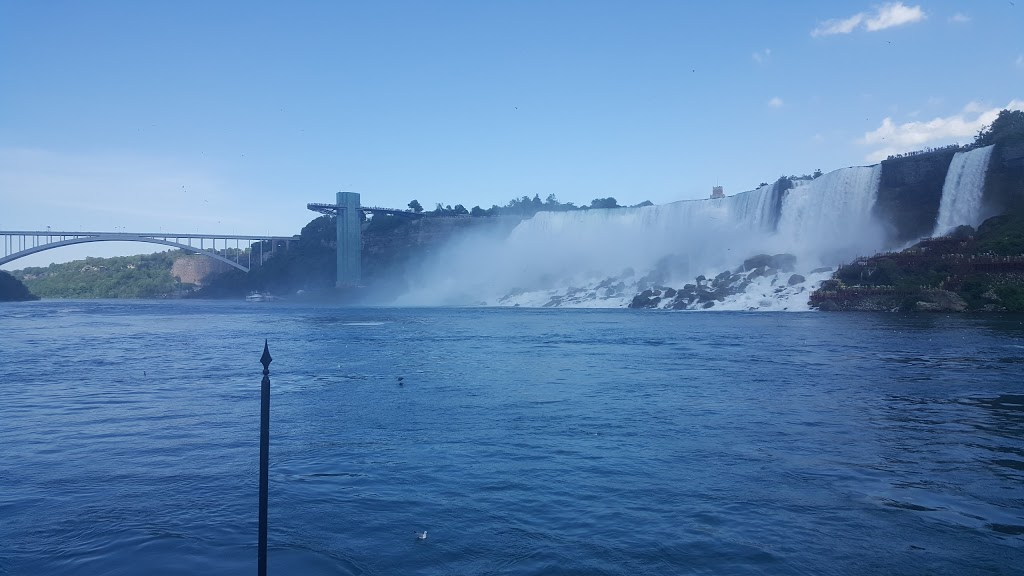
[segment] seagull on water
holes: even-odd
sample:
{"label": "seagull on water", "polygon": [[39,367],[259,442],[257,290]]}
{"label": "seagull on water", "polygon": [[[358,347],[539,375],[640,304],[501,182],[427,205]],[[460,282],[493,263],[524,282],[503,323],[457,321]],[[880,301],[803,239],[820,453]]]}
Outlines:
{"label": "seagull on water", "polygon": [[402,386],[404,385],[403,380],[404,382],[404,378],[403,376],[399,376],[397,379],[399,385]]}
{"label": "seagull on water", "polygon": [[422,541],[427,539],[427,531],[425,530],[421,533],[417,533],[417,540],[421,540]]}

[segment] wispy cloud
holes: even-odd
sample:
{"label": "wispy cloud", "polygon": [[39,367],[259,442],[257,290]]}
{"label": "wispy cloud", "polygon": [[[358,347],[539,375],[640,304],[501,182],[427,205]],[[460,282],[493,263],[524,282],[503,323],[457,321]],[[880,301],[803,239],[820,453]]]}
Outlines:
{"label": "wispy cloud", "polygon": [[918,121],[896,124],[888,117],[883,120],[881,125],[858,140],[859,144],[876,148],[865,157],[868,162],[876,162],[884,159],[890,155],[920,149],[927,146],[969,141],[984,127],[992,122],[1002,109],[1024,110],[1024,100],[1014,100],[1005,106],[995,107],[985,106],[975,102],[968,103],[959,113],[945,117],[938,117],[928,121]]}
{"label": "wispy cloud", "polygon": [[849,34],[859,25],[863,22],[865,16],[864,13],[859,13],[845,19],[833,19],[820,23],[811,33],[811,37],[825,36],[839,34]]}
{"label": "wispy cloud", "polygon": [[752,58],[756,63],[760,64],[764,63],[768,61],[771,55],[771,48],[766,48],[760,51],[756,51],[752,54]]}
{"label": "wispy cloud", "polygon": [[924,19],[925,15],[920,6],[915,6],[909,7],[898,2],[883,5],[874,16],[870,17],[865,20],[865,27],[867,31],[876,31],[918,22]]}
{"label": "wispy cloud", "polygon": [[1016,67],[1020,69],[1024,69],[1024,54],[1019,54],[1015,62]]}
{"label": "wispy cloud", "polygon": [[811,37],[816,37],[840,34],[848,34],[860,28],[870,32],[877,31],[918,22],[925,19],[926,15],[920,6],[907,6],[900,2],[893,2],[877,7],[875,13],[861,12],[845,18],[831,19],[820,23],[811,32]]}
{"label": "wispy cloud", "polygon": [[783,100],[777,96],[770,99],[767,104],[773,108],[781,108],[784,104]]}
{"label": "wispy cloud", "polygon": [[970,22],[971,18],[969,16],[959,12],[949,17],[949,23],[962,24]]}

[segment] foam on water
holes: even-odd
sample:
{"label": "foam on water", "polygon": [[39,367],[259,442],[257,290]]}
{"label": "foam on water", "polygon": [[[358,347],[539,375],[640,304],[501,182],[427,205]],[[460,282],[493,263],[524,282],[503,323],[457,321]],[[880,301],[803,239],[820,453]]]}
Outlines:
{"label": "foam on water", "polygon": [[943,188],[938,217],[933,236],[940,236],[950,233],[958,226],[965,225],[976,227],[981,223],[981,204],[985,180],[993,145],[955,154],[949,166]]}

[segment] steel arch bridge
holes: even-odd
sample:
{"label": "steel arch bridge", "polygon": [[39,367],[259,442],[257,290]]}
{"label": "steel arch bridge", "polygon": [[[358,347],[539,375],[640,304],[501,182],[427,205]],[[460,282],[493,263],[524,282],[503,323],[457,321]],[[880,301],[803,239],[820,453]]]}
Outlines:
{"label": "steel arch bridge", "polygon": [[[3,242],[3,255],[0,259],[0,266],[29,255],[60,247],[93,242],[139,242],[163,245],[210,257],[247,273],[255,263],[261,263],[278,249],[288,249],[291,242],[297,241],[299,237],[284,237],[265,235],[198,234],[110,232],[75,232],[46,230],[42,231],[0,231]],[[263,250],[268,242],[269,249]]]}

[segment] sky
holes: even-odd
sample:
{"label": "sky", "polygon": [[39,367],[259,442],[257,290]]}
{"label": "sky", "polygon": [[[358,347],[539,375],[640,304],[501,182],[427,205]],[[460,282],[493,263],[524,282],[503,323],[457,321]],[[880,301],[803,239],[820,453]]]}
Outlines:
{"label": "sky", "polygon": [[[622,204],[704,198],[719,184],[729,196],[785,175],[874,163],[893,153],[970,140],[1000,109],[1024,107],[1024,1],[832,2],[527,1],[235,2],[40,1],[0,0],[0,230],[32,229],[293,235],[317,215],[304,207],[310,202],[333,202],[336,191],[359,191],[364,205],[403,207],[414,198],[430,209],[437,203],[487,207],[526,195],[585,204],[612,195]],[[83,257],[152,252],[154,245],[96,243],[48,251],[2,266],[12,269]]]}

